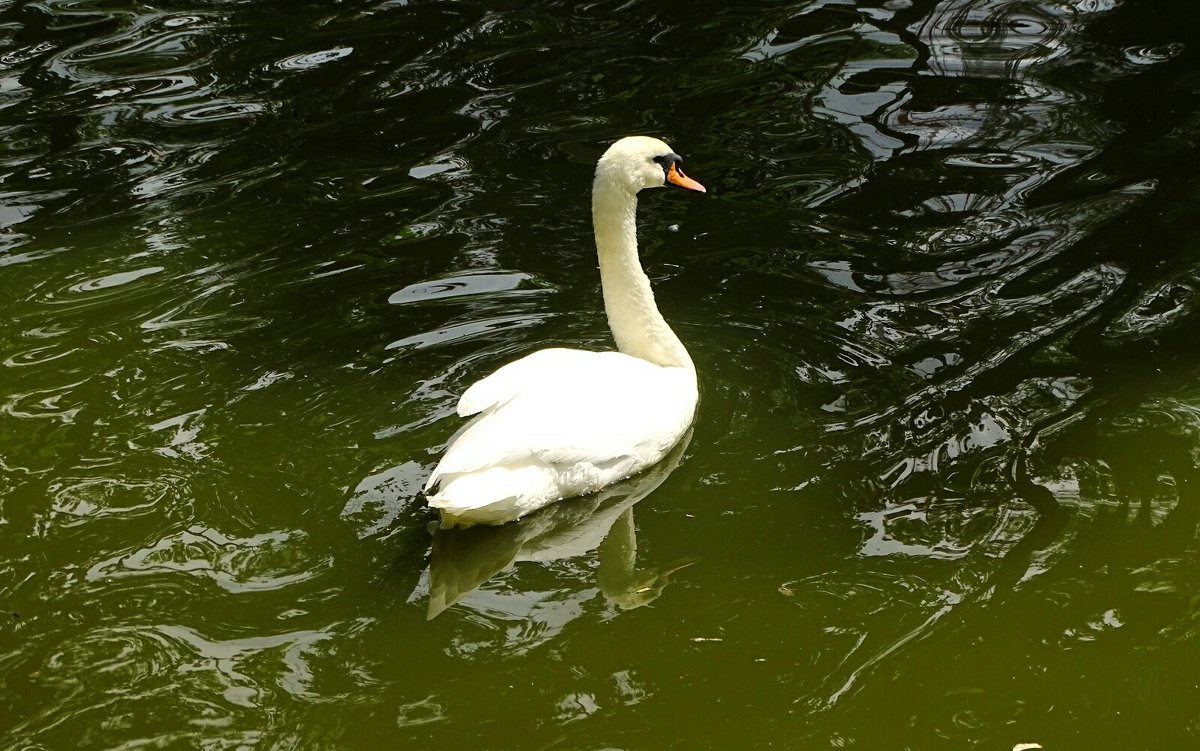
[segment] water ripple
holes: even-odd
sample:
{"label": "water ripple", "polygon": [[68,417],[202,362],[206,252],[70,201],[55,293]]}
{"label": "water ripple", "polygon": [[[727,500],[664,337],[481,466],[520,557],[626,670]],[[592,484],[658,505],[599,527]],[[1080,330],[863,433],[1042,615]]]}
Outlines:
{"label": "water ripple", "polygon": [[353,53],[353,47],[337,47],[321,51],[291,56],[275,63],[275,67],[284,70],[309,70],[347,57]]}
{"label": "water ripple", "polygon": [[227,591],[237,593],[281,589],[314,577],[313,562],[302,548],[303,533],[297,532],[272,532],[241,538],[227,536],[211,528],[193,526],[188,529],[166,537],[152,545],[93,564],[87,571],[87,581],[92,582],[110,581],[129,577],[156,576],[177,573],[208,578]]}
{"label": "water ripple", "polygon": [[179,502],[182,497],[177,482],[169,479],[153,480],[126,480],[114,478],[86,478],[51,483],[48,489],[53,495],[52,514],[62,517],[55,526],[70,527],[107,517],[128,518],[167,511],[163,507]]}
{"label": "water ripple", "polygon": [[1173,43],[1164,45],[1149,47],[1129,47],[1123,50],[1125,56],[1128,61],[1136,65],[1152,65],[1168,61],[1181,54],[1184,48],[1183,43]]}
{"label": "water ripple", "polygon": [[246,707],[258,707],[263,692],[249,676],[242,672],[248,662],[276,653],[282,668],[276,675],[273,682],[286,693],[298,698],[316,698],[310,688],[314,677],[308,663],[308,657],[320,643],[333,638],[333,634],[323,631],[300,631],[267,636],[221,640],[210,639],[194,629],[175,625],[160,625],[156,629],[159,635],[170,640],[189,656],[182,666],[187,671],[211,671],[224,686],[222,696],[231,704]]}
{"label": "water ripple", "polygon": [[[170,9],[46,0],[0,8],[0,715],[12,719],[0,747],[360,747],[366,738],[449,747],[1011,746],[1053,706],[1043,742],[1098,746],[1115,706],[1135,721],[1160,708],[1135,741],[1188,748],[1187,671],[1155,668],[1187,662],[1199,630],[1194,468],[1200,455],[1192,338],[1200,282],[1192,248],[1196,63],[1176,10],[1117,0],[1001,0],[715,4],[676,8],[650,2],[543,3],[536,8],[384,1],[339,4],[173,4]],[[477,535],[431,535],[418,489],[453,427],[455,397],[475,378],[541,346],[611,347],[596,281],[587,207],[592,165],[614,133],[661,133],[712,190],[701,200],[657,190],[643,199],[639,233],[658,302],[697,360],[702,397],[695,438],[668,482],[637,509],[588,506]],[[676,712],[675,735],[647,732],[665,710],[716,705],[747,716],[761,730],[751,741],[725,712]],[[1102,717],[1053,736],[1055,717]]]}

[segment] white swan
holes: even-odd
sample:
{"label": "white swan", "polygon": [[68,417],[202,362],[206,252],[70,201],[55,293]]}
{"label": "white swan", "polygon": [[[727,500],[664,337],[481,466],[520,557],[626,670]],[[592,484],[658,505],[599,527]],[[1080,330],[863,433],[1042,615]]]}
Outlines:
{"label": "white swan", "polygon": [[633,475],[660,461],[691,425],[697,401],[696,371],[687,351],[660,314],[638,256],[635,216],[639,190],[671,184],[701,193],[705,188],[681,172],[681,158],[659,139],[637,136],[620,139],[599,159],[593,185],[593,221],[605,307],[619,352],[598,352],[556,348],[538,351],[507,365],[470,387],[457,404],[459,416],[479,415],[454,437],[424,488],[429,506],[440,511],[443,526],[507,523],[559,499],[587,494]]}

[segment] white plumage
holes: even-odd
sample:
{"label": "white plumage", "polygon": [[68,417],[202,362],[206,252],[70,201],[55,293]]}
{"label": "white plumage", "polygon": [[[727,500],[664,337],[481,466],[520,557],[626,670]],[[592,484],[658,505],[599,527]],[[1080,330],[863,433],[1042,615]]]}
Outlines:
{"label": "white plumage", "polygon": [[605,305],[619,352],[596,352],[558,348],[542,350],[506,365],[469,388],[457,403],[459,416],[477,416],[454,437],[425,487],[429,505],[441,512],[443,525],[502,524],[563,498],[587,494],[635,474],[660,461],[691,425],[697,401],[696,374],[689,355],[659,312],[637,254],[635,216],[638,190],[670,183],[703,193],[703,186],[682,174],[679,159],[662,140],[631,136],[615,143],[598,162],[593,189],[593,220]]}

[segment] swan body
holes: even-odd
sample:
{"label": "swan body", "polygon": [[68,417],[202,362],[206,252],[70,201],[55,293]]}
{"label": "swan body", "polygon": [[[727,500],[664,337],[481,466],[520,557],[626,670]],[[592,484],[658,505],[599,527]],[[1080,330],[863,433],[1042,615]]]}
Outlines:
{"label": "swan body", "polygon": [[638,190],[672,184],[702,193],[704,188],[679,170],[680,158],[659,139],[635,136],[615,142],[598,161],[593,188],[593,222],[606,312],[619,351],[598,352],[559,348],[544,349],[508,364],[468,388],[457,404],[460,417],[476,416],[454,436],[424,488],[429,505],[440,512],[443,526],[506,523],[560,499],[591,493],[633,475],[660,461],[690,428],[698,397],[695,368],[686,350],[659,313],[649,283],[638,258],[635,218]]}

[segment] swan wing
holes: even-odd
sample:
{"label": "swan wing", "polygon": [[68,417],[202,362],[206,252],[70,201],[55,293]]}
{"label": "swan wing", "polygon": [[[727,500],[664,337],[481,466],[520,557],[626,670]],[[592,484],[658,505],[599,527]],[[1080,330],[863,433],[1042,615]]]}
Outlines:
{"label": "swan wing", "polygon": [[574,367],[580,355],[589,355],[597,353],[561,348],[550,348],[538,351],[503,366],[490,375],[476,382],[463,393],[457,405],[457,414],[461,417],[467,417],[504,404],[545,375],[560,369]]}
{"label": "swan wing", "polygon": [[475,472],[493,467],[513,467],[534,463],[563,467],[581,464],[607,467],[644,454],[660,454],[676,441],[690,421],[696,398],[694,374],[689,370],[662,367],[621,353],[558,349],[540,351],[504,367],[470,388],[460,400],[460,415],[466,409],[484,413],[457,436],[430,477],[429,488],[445,476]]}

